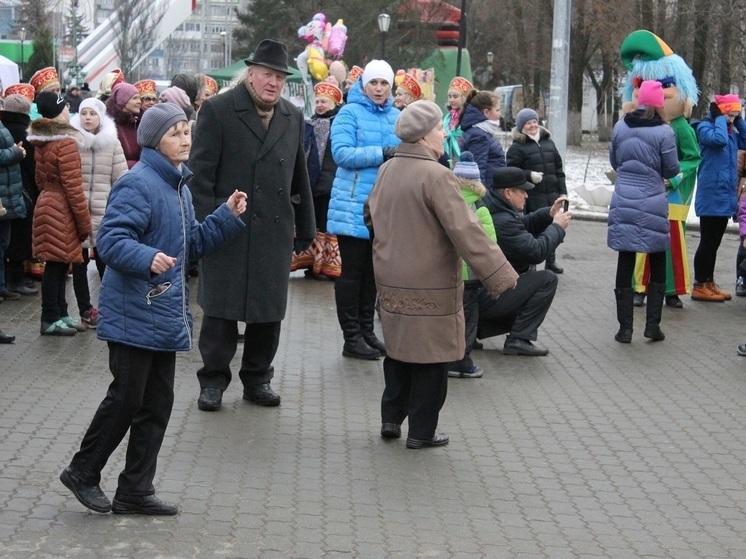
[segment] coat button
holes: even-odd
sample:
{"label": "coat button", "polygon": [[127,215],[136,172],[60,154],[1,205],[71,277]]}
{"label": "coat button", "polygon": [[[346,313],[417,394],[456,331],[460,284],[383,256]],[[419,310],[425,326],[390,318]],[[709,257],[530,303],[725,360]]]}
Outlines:
{"label": "coat button", "polygon": [[279,216],[275,216],[274,220],[276,224],[277,223],[280,221],[280,217]]}
{"label": "coat button", "polygon": [[256,191],[259,192],[261,191],[261,188],[258,184],[255,188]]}
{"label": "coat button", "polygon": [[285,161],[284,159],[280,159],[279,162],[279,163],[281,166],[284,165],[284,161]]}
{"label": "coat button", "polygon": [[254,220],[258,220],[259,219],[259,215],[255,213],[254,215],[253,213],[253,218]]}
{"label": "coat button", "polygon": [[278,189],[278,194],[282,194],[283,193],[283,189],[281,188]]}

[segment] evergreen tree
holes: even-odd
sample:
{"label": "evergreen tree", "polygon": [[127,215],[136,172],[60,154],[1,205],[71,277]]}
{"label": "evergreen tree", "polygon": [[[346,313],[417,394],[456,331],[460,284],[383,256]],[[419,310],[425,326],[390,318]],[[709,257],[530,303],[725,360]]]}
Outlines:
{"label": "evergreen tree", "polygon": [[80,5],[79,0],[71,0],[65,20],[65,32],[64,39],[65,45],[74,48],[84,38],[88,35],[88,30],[84,23],[84,18],[80,12]]}
{"label": "evergreen tree", "polygon": [[297,2],[282,0],[255,0],[248,4],[246,11],[242,12],[236,9],[236,14],[240,25],[233,29],[233,38],[234,42],[233,53],[234,58],[239,59],[248,57],[261,40],[270,38],[287,43],[292,59],[292,45],[296,44],[300,45],[300,40],[297,36],[297,30],[308,21],[313,14],[308,15],[297,7]]}
{"label": "evergreen tree", "polygon": [[37,27],[33,42],[33,53],[29,58],[23,75],[28,79],[37,71],[46,67],[52,66],[54,61],[53,45],[51,33],[48,27]]}

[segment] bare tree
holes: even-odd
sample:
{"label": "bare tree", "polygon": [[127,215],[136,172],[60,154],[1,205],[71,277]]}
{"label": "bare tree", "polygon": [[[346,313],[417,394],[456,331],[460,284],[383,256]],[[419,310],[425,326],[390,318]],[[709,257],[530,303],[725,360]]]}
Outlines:
{"label": "bare tree", "polygon": [[157,45],[160,25],[165,13],[165,7],[150,0],[115,0],[114,4],[118,39],[114,47],[119,60],[120,67],[125,76],[129,76],[136,67]]}

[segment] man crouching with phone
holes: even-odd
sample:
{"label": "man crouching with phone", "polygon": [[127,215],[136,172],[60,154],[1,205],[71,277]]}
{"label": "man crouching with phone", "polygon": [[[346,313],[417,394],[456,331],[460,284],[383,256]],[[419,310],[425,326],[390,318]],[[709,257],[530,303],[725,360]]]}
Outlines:
{"label": "man crouching with phone", "polygon": [[505,167],[496,170],[488,192],[482,200],[491,213],[500,247],[510,263],[520,275],[516,287],[493,300],[486,292],[479,295],[479,328],[477,337],[481,339],[507,333],[503,353],[511,355],[534,356],[548,355],[549,351],[531,342],[537,341],[538,331],[552,303],[557,287],[557,275],[549,270],[535,270],[534,266],[544,261],[563,242],[572,214],[565,205],[568,197],[560,196],[552,205],[527,214],[523,214],[529,189],[535,188],[533,184],[526,181],[524,171],[514,167]]}

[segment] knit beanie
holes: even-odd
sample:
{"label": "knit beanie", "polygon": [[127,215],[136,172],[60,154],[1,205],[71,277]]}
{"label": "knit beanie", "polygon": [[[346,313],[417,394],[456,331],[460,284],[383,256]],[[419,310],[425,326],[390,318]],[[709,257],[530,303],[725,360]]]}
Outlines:
{"label": "knit beanie", "polygon": [[31,108],[31,103],[24,95],[18,94],[11,94],[4,98],[4,110],[6,111],[25,114],[29,115]]}
{"label": "knit beanie", "polygon": [[37,109],[40,115],[45,118],[52,119],[57,117],[63,112],[67,105],[63,98],[57,93],[49,91],[43,91],[37,95],[36,101]]}
{"label": "knit beanie", "polygon": [[135,86],[126,82],[122,82],[114,86],[112,91],[112,95],[114,102],[118,107],[123,108],[135,95],[139,95],[139,92]]}
{"label": "knit beanie", "polygon": [[101,119],[106,115],[106,108],[103,102],[95,98],[91,97],[85,99],[80,103],[78,113],[82,112],[83,109],[88,108],[94,110]]}
{"label": "knit beanie", "polygon": [[442,121],[443,116],[442,111],[436,103],[428,100],[420,100],[412,103],[405,108],[396,120],[394,132],[403,142],[414,143],[421,139],[437,126],[437,124]]}
{"label": "knit beanie", "polygon": [[459,178],[480,181],[481,179],[480,172],[477,163],[475,162],[473,154],[469,151],[462,151],[460,157],[460,161],[456,163],[453,171]]}
{"label": "knit beanie", "polygon": [[656,108],[664,108],[664,95],[661,82],[653,80],[642,81],[639,89],[637,101],[638,106],[642,106]]}
{"label": "knit beanie", "polygon": [[366,65],[362,75],[362,84],[364,89],[372,79],[382,79],[387,81],[390,85],[394,86],[394,72],[390,65],[386,61],[374,59],[372,60]]}
{"label": "knit beanie", "polygon": [[170,103],[160,103],[146,110],[141,119],[137,132],[137,140],[138,144],[144,147],[157,148],[162,138],[169,129],[177,123],[183,121],[187,121],[186,115],[182,109],[174,104]]}
{"label": "knit beanie", "polygon": [[165,102],[174,104],[183,109],[191,106],[190,100],[186,92],[178,86],[173,86],[164,90],[160,95],[160,99]]}
{"label": "knit beanie", "polygon": [[734,94],[728,94],[724,95],[715,95],[714,98],[721,112],[725,115],[731,112],[741,111],[742,107],[738,95]]}
{"label": "knit beanie", "polygon": [[525,108],[520,110],[516,117],[516,129],[521,132],[526,123],[531,120],[539,120],[538,115],[535,110],[529,108]]}

